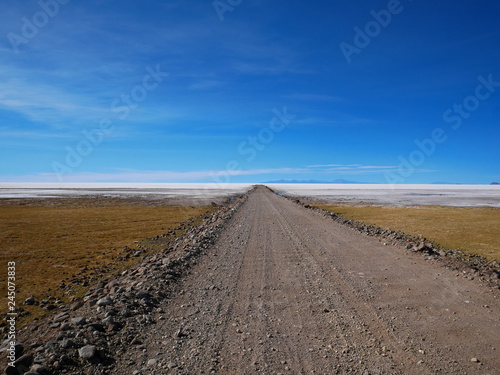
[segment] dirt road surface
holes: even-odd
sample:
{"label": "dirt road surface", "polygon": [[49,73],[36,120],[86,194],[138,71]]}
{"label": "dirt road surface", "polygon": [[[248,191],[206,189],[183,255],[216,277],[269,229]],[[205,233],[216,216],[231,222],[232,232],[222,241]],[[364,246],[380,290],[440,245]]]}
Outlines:
{"label": "dirt road surface", "polygon": [[131,346],[118,353],[115,373],[166,374],[398,374],[500,374],[500,306],[499,293],[442,266],[399,248],[384,246],[376,238],[367,237],[273,193],[265,187],[259,187],[249,197],[224,230],[218,243],[203,256],[179,286],[179,293],[163,305],[155,317],[158,323],[147,328],[141,336],[142,346]]}

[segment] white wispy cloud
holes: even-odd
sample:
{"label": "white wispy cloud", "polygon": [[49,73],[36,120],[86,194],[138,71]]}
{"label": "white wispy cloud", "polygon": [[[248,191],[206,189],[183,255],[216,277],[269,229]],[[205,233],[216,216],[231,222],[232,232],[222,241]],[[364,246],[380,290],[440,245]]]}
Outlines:
{"label": "white wispy cloud", "polygon": [[358,167],[361,165],[357,164],[322,164],[320,165],[311,165],[307,167],[310,168],[317,168],[334,167]]}
{"label": "white wispy cloud", "polygon": [[[156,105],[155,92],[149,92],[147,99],[140,103],[134,103],[134,107],[129,107],[126,118],[122,119],[118,117],[124,112],[113,112],[112,107],[113,102],[118,100],[118,106],[126,106],[124,102],[120,100],[121,95],[127,95],[134,86],[130,83],[130,87],[120,90],[114,90],[120,94],[101,91],[98,86],[91,88],[92,82],[85,91],[95,91],[101,94],[92,95],[76,92],[69,87],[63,85],[51,84],[40,82],[31,82],[18,78],[12,78],[0,83],[0,110],[15,112],[36,124],[61,131],[62,129],[91,128],[98,126],[99,121],[105,118],[115,121],[133,123],[160,123],[167,124],[172,120],[186,117],[185,112],[179,108],[170,108]],[[145,75],[145,70],[140,70],[139,74]],[[149,98],[153,98],[150,103]]]}
{"label": "white wispy cloud", "polygon": [[359,166],[360,169],[392,169],[397,168],[397,166]]}

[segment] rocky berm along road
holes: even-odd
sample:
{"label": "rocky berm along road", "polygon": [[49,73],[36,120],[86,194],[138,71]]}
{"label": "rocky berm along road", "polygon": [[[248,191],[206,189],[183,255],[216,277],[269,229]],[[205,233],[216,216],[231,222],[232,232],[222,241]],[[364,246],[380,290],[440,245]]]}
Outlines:
{"label": "rocky berm along road", "polygon": [[398,246],[385,246],[376,238],[367,236],[276,194],[264,187],[257,187],[224,226],[216,243],[209,247],[178,283],[176,291],[150,314],[154,324],[145,325],[135,341],[116,350],[113,364],[107,372],[114,374],[466,374],[500,374],[500,313],[499,291],[482,284],[480,280],[465,279],[462,274]]}

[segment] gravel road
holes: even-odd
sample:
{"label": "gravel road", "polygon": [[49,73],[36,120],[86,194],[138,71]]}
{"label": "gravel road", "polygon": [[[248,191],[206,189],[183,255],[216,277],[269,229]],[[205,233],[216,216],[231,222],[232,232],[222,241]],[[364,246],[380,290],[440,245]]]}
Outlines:
{"label": "gravel road", "polygon": [[131,345],[118,354],[114,373],[167,374],[345,374],[498,374],[500,367],[500,305],[498,292],[431,261],[397,247],[385,246],[374,238],[365,236],[273,193],[265,187],[258,187],[233,217],[221,234],[220,239],[199,261],[178,286],[179,290],[153,317],[158,323],[147,327],[139,339],[144,345]]}

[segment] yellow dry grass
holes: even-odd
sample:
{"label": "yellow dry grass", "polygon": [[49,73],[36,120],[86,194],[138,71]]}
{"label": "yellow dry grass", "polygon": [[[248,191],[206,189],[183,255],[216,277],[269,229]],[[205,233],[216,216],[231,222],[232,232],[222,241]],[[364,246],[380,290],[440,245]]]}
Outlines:
{"label": "yellow dry grass", "polygon": [[[7,262],[12,261],[16,262],[17,305],[21,304],[27,297],[33,295],[39,300],[50,295],[67,301],[69,296],[64,294],[59,284],[85,269],[91,274],[93,270],[107,266],[108,274],[138,259],[126,262],[116,262],[116,258],[123,254],[123,247],[137,248],[136,242],[162,234],[182,222],[213,209],[206,207],[178,207],[138,200],[94,199],[81,198],[30,201],[4,201],[0,203],[0,239],[1,247],[0,260],[3,268],[0,272],[0,313],[7,312]],[[36,315],[40,315],[40,308],[22,306]]]}
{"label": "yellow dry grass", "polygon": [[318,207],[335,213],[349,219],[360,221],[380,227],[395,230],[400,230],[408,234],[422,236],[441,245],[446,248],[460,250],[468,254],[480,255],[489,260],[500,261],[500,209],[484,207],[472,208],[429,206],[416,207],[362,206],[318,205]]}

